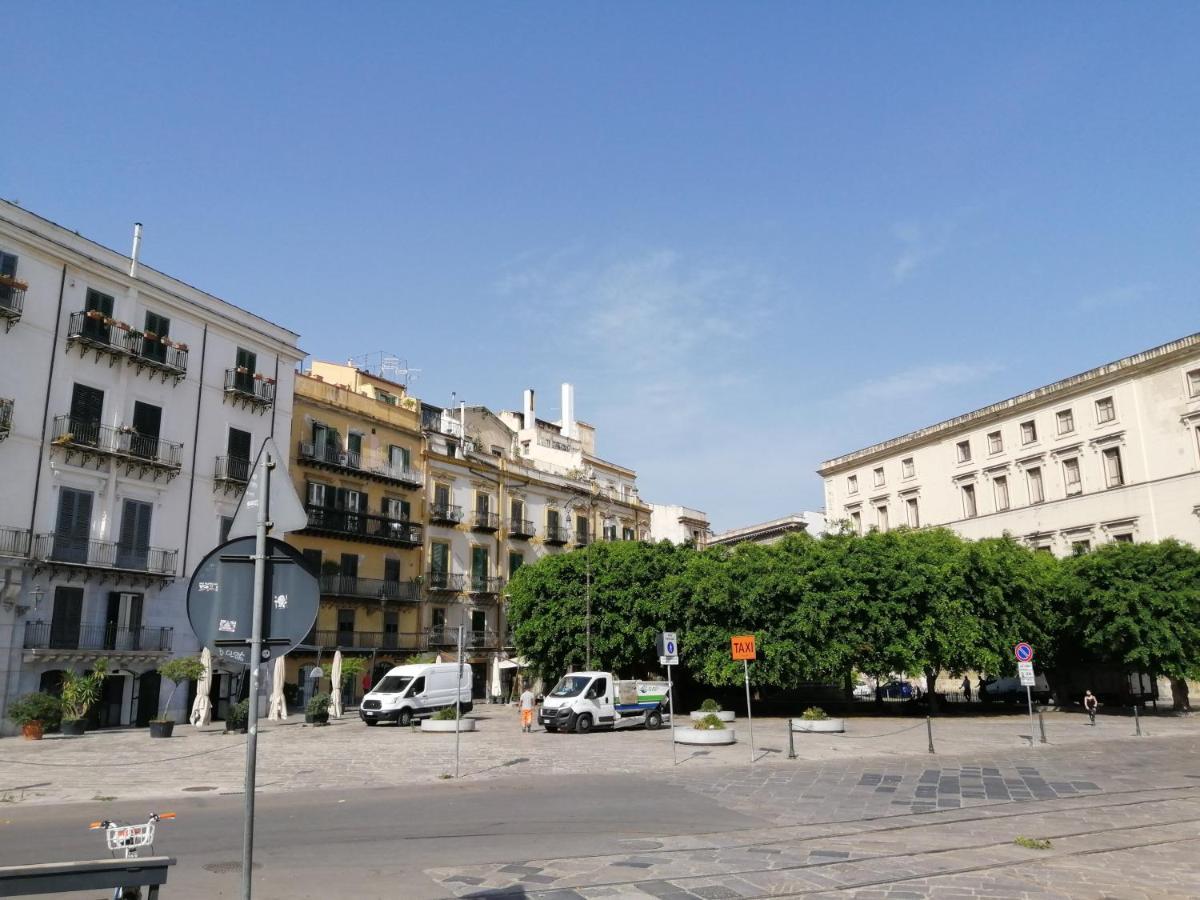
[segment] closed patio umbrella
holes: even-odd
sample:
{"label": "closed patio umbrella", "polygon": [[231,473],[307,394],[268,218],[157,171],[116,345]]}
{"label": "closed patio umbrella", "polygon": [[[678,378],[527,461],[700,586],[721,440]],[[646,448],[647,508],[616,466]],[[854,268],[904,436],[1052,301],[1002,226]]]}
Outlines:
{"label": "closed patio umbrella", "polygon": [[213,674],[211,651],[206,647],[202,651],[201,660],[204,667],[203,673],[197,681],[197,691],[189,719],[191,725],[198,727],[210,724],[212,719],[212,709],[209,694],[211,690]]}
{"label": "closed patio umbrella", "polygon": [[491,672],[490,697],[493,702],[499,702],[502,696],[501,665],[499,656],[498,654],[493,657]]}
{"label": "closed patio umbrella", "polygon": [[285,656],[276,657],[273,670],[272,681],[268,719],[272,721],[281,721],[286,720],[288,713],[283,689],[285,677]]}
{"label": "closed patio umbrella", "polygon": [[331,692],[329,714],[335,718],[340,718],[343,713],[342,694],[341,690],[342,656],[341,650],[336,650],[333,658],[331,677]]}

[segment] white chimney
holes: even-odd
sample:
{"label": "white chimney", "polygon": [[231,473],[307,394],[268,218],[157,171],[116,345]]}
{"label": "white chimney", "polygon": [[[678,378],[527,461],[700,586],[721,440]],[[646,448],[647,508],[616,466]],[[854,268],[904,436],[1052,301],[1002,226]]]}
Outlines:
{"label": "white chimney", "polygon": [[534,389],[525,389],[523,396],[523,425],[524,429],[535,428],[534,399]]}
{"label": "white chimney", "polygon": [[142,223],[135,223],[132,248],[131,254],[130,277],[137,277],[138,269],[138,265],[142,235]]}
{"label": "white chimney", "polygon": [[564,437],[573,438],[577,437],[574,407],[574,392],[573,385],[564,382],[561,387],[561,432]]}

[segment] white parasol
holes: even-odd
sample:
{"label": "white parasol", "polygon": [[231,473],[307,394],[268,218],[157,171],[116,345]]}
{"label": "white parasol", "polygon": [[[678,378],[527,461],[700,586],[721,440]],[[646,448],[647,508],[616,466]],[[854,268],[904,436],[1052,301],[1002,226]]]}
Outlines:
{"label": "white parasol", "polygon": [[341,685],[342,665],[342,651],[336,650],[333,660],[331,675],[331,692],[329,714],[335,718],[340,718],[343,714],[343,709]]}
{"label": "white parasol", "polygon": [[271,692],[268,719],[272,721],[281,721],[286,720],[288,713],[284,692],[285,670],[284,656],[280,655],[275,659],[272,676],[272,688]]}
{"label": "white parasol", "polygon": [[212,719],[212,709],[209,694],[211,690],[213,674],[211,651],[205,646],[200,659],[205,669],[197,682],[196,696],[194,701],[189,720],[191,725],[199,727],[210,724]]}
{"label": "white parasol", "polygon": [[493,661],[491,669],[491,675],[490,696],[493,701],[499,700],[502,695],[501,666],[501,662],[498,654],[493,657]]}

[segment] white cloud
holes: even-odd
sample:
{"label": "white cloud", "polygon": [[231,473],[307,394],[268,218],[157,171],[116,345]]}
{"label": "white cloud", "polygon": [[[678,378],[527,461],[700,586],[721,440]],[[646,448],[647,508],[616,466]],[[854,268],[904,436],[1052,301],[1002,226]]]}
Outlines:
{"label": "white cloud", "polygon": [[894,401],[911,398],[925,394],[940,388],[960,385],[979,380],[1001,370],[1002,366],[991,362],[978,363],[944,363],[913,367],[876,379],[868,380],[847,392],[848,398],[860,402]]}

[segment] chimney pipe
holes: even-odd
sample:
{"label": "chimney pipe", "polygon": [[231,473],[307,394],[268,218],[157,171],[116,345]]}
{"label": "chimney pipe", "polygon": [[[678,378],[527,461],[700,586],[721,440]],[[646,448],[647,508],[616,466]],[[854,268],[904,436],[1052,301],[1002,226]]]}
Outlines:
{"label": "chimney pipe", "polygon": [[523,428],[528,429],[535,427],[534,402],[534,389],[527,389],[524,391],[523,416]]}
{"label": "chimney pipe", "polygon": [[570,383],[563,383],[561,387],[561,432],[564,437],[573,438],[577,437],[574,407],[574,388]]}
{"label": "chimney pipe", "polygon": [[465,449],[466,434],[465,423],[465,401],[460,401],[460,418],[461,436],[463,440]]}
{"label": "chimney pipe", "polygon": [[130,268],[130,277],[137,277],[140,248],[142,236],[142,223],[139,222],[134,224],[134,229]]}

